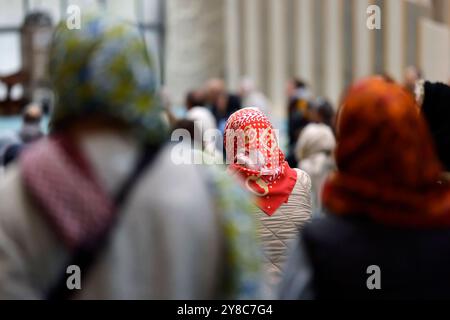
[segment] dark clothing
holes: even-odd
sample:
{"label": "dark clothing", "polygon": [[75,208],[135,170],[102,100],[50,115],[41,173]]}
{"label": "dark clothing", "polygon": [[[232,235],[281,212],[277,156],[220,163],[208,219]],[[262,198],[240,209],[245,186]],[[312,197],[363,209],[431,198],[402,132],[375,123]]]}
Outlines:
{"label": "dark clothing", "polygon": [[7,147],[4,152],[2,158],[0,158],[0,165],[5,167],[14,162],[19,158],[20,154],[25,147],[29,144],[34,142],[40,139],[44,136],[43,132],[41,130],[39,125],[31,124],[24,124],[18,134],[19,139],[20,138],[21,142],[12,144]]}
{"label": "dark clothing", "polygon": [[301,132],[309,123],[309,121],[306,116],[305,112],[308,107],[308,101],[304,99],[294,98],[289,99],[288,112],[288,128],[289,148],[288,153],[286,158],[288,162],[291,167],[297,167],[297,161],[295,155],[295,147],[299,136]]}
{"label": "dark clothing", "polygon": [[229,94],[227,97],[227,102],[226,107],[224,111],[219,110],[218,106],[215,105],[211,106],[211,111],[213,114],[216,120],[219,127],[220,128],[221,123],[224,123],[229,117],[232,114],[240,109],[241,109],[241,99],[238,95]]}
{"label": "dark clothing", "polygon": [[289,145],[294,146],[297,142],[299,135],[301,131],[309,122],[305,114],[305,112],[308,107],[308,102],[303,99],[292,98],[289,102],[288,111],[288,127],[289,141]]}
{"label": "dark clothing", "polygon": [[422,107],[422,111],[429,125],[437,150],[439,156],[442,162],[445,167],[446,171],[450,171],[450,87],[444,84],[426,82],[424,86],[424,99]]}
{"label": "dark clothing", "polygon": [[[450,229],[418,230],[388,227],[381,225],[362,217],[352,217],[342,218],[334,215],[330,215],[314,221],[303,230],[301,238],[301,245],[304,249],[304,254],[312,272],[310,287],[313,298],[324,299],[409,299],[450,298]],[[379,266],[381,278],[381,290],[368,290],[367,281],[373,272],[367,273],[367,268],[373,265]],[[297,273],[305,272],[304,268],[297,267]]]}
{"label": "dark clothing", "polygon": [[43,132],[41,131],[40,124],[38,123],[36,124],[24,124],[20,131],[19,130],[19,135],[23,143],[27,144],[35,141],[38,140],[44,136]]}
{"label": "dark clothing", "polygon": [[23,145],[21,144],[13,144],[9,146],[8,146],[4,153],[3,160],[3,166],[5,166],[5,167],[14,162],[17,160],[23,148]]}

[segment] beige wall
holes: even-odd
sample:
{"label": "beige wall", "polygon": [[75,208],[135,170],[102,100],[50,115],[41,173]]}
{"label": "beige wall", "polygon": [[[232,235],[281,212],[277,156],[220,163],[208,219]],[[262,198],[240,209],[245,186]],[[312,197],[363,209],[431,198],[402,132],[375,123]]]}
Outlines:
{"label": "beige wall", "polygon": [[[227,42],[229,52],[234,49],[229,49],[230,39],[224,39],[224,14],[225,10],[224,1],[220,0],[167,0],[167,10],[166,25],[167,29],[165,67],[166,86],[170,89],[171,99],[176,103],[182,103],[187,91],[200,86],[210,77],[226,76],[224,70],[226,64],[229,69],[236,64],[235,60],[226,60],[225,47]],[[236,29],[228,30],[236,34]]]}
{"label": "beige wall", "polygon": [[[184,88],[183,82],[188,80],[191,85],[199,83],[207,76],[225,76],[231,90],[236,90],[240,79],[244,76],[251,76],[273,103],[276,113],[283,114],[285,102],[285,82],[292,76],[300,77],[310,83],[315,94],[326,97],[336,104],[346,82],[373,74],[375,70],[376,55],[382,55],[382,70],[402,82],[404,68],[410,63],[424,66],[428,70],[443,70],[450,59],[443,54],[439,59],[433,59],[422,46],[429,46],[443,37],[427,32],[427,42],[422,41],[419,36],[421,30],[420,21],[423,17],[444,20],[450,25],[450,0],[285,0],[169,0],[169,10],[180,11],[188,10],[188,3],[203,3],[195,19],[179,21],[183,16],[176,13],[169,15],[167,59],[168,65],[167,72],[168,86],[176,84],[175,91]],[[367,6],[376,2],[382,4],[381,48],[379,34],[376,42],[375,32],[366,28]],[[351,10],[351,30],[345,29],[344,12]],[[189,45],[205,44],[208,40],[212,44],[190,49]],[[222,53],[218,52],[218,38],[223,42]],[[219,23],[222,14],[223,34],[221,39]],[[191,68],[185,68],[182,63],[191,63]],[[184,54],[171,52],[172,50],[183,50]],[[350,49],[353,59],[346,59]],[[344,43],[351,43],[351,48],[344,47]],[[198,35],[203,41],[195,40]],[[348,79],[349,69],[352,79]]]}
{"label": "beige wall", "polygon": [[423,71],[426,78],[433,81],[437,81],[446,83],[450,77],[450,63],[449,59],[450,55],[450,28],[448,28],[446,24],[436,22],[426,19],[422,19],[420,25],[420,55],[419,53],[420,61],[420,66]]}
{"label": "beige wall", "polygon": [[385,30],[384,34],[385,48],[384,55],[385,53],[385,71],[391,75],[396,81],[402,81],[403,71],[405,65],[404,52],[404,45],[403,40],[405,33],[405,7],[403,1],[388,1],[385,2],[386,6],[385,9],[384,26]]}

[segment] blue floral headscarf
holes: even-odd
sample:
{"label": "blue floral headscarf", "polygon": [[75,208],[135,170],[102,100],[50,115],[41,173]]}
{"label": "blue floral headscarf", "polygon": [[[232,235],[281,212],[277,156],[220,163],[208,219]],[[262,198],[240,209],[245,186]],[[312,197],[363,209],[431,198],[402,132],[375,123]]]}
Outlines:
{"label": "blue floral headscarf", "polygon": [[151,143],[156,143],[165,139],[167,131],[162,117],[161,108],[157,94],[158,82],[153,60],[148,53],[146,45],[143,38],[136,27],[113,19],[94,15],[82,18],[80,29],[69,30],[64,22],[57,27],[52,43],[50,55],[50,74],[56,97],[56,104],[52,115],[51,124],[53,128],[60,127],[77,118],[95,115],[103,115],[118,119],[129,125],[140,138]]}

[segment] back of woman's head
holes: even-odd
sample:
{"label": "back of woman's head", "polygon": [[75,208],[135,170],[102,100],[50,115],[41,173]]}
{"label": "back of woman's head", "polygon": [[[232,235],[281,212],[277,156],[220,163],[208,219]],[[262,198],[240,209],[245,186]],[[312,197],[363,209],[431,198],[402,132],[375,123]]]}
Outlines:
{"label": "back of woman's head", "polygon": [[330,127],[324,124],[318,124],[314,123],[306,126],[302,131],[299,137],[298,144],[298,149],[297,160],[300,161],[319,153],[323,153],[328,155],[332,155],[334,151],[336,145],[336,141],[333,133]]}
{"label": "back of woman's head", "polygon": [[107,18],[94,15],[88,16],[83,15],[80,30],[69,30],[63,22],[56,29],[51,46],[50,61],[50,71],[53,88],[56,96],[56,104],[51,120],[51,124],[54,131],[61,131],[74,122],[79,122],[92,117],[102,117],[116,119],[128,125],[140,138],[153,141],[162,139],[162,135],[165,131],[160,112],[160,105],[157,95],[157,77],[154,64],[148,52],[144,41],[137,28],[126,23]]}
{"label": "back of woman's head", "polygon": [[371,78],[359,82],[350,89],[343,101],[337,120],[337,140],[336,159],[338,171],[329,178],[323,190],[323,204],[330,212],[341,215],[350,214],[367,215],[374,219],[387,224],[418,227],[431,226],[450,227],[450,190],[444,185],[439,185],[441,166],[435,154],[432,141],[426,125],[412,97],[402,88],[381,78]]}
{"label": "back of woman's head", "polygon": [[336,152],[337,165],[340,171],[353,176],[369,179],[375,179],[378,183],[409,187],[433,183],[439,178],[440,165],[435,154],[429,132],[412,97],[400,86],[386,81],[381,78],[371,78],[362,81],[353,86],[346,95],[338,115],[337,126],[338,145]]}

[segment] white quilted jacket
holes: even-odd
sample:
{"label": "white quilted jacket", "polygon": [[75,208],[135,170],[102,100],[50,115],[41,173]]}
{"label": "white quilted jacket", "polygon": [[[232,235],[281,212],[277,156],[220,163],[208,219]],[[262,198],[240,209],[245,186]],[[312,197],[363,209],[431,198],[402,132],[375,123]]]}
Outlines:
{"label": "white quilted jacket", "polygon": [[264,259],[265,271],[267,275],[267,295],[275,291],[283,275],[283,270],[289,251],[299,234],[299,231],[311,218],[312,211],[311,206],[311,180],[307,173],[296,168],[297,174],[297,182],[289,198],[288,202],[284,204],[271,216],[266,215],[262,210],[255,206],[255,212],[260,223],[258,232],[264,251]]}

